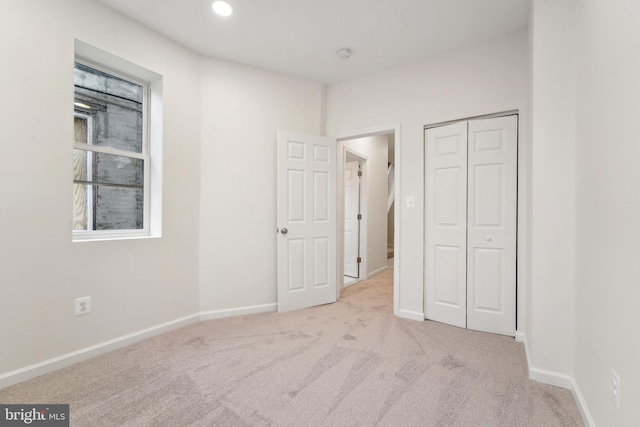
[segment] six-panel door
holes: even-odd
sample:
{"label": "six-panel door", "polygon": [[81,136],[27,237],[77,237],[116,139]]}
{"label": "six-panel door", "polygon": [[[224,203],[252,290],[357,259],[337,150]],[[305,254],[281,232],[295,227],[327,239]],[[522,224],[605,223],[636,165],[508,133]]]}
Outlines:
{"label": "six-panel door", "polygon": [[516,215],[517,181],[516,177],[517,147],[517,115],[489,119],[469,121],[468,146],[468,216],[467,241],[467,328],[508,335],[515,335],[516,277]]}
{"label": "six-panel door", "polygon": [[278,311],[285,311],[313,306],[336,301],[336,141],[330,138],[289,132],[278,131],[278,142],[277,216],[278,224],[277,248],[278,254]]}
{"label": "six-panel door", "polygon": [[517,119],[516,115],[495,118],[465,121],[425,131],[426,155],[425,186],[425,318],[462,327],[513,336],[515,332],[516,282]]}
{"label": "six-panel door", "polygon": [[466,327],[466,215],[467,147],[467,122],[427,130],[426,136],[426,169],[425,178],[426,192],[425,207],[426,221],[425,264],[425,318],[461,327]]}

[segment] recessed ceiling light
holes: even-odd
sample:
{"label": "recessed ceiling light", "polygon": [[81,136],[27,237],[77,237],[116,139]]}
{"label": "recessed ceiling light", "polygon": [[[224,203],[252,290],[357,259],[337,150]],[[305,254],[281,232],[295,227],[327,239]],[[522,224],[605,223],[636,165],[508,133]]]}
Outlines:
{"label": "recessed ceiling light", "polygon": [[233,10],[230,4],[224,1],[217,1],[219,0],[212,2],[212,7],[215,13],[221,16],[226,16],[224,17],[230,16],[233,12]]}

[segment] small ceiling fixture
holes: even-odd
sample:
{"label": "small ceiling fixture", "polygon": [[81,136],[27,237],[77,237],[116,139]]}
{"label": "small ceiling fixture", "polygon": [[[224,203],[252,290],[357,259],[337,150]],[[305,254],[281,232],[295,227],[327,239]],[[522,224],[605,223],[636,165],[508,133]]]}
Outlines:
{"label": "small ceiling fixture", "polygon": [[337,56],[341,59],[348,59],[351,55],[352,53],[350,49],[346,48],[341,48],[343,49],[340,49],[336,52]]}
{"label": "small ceiling fixture", "polygon": [[225,17],[229,16],[233,13],[233,9],[230,4],[225,1],[221,1],[217,0],[212,3],[212,7],[215,13],[221,16]]}

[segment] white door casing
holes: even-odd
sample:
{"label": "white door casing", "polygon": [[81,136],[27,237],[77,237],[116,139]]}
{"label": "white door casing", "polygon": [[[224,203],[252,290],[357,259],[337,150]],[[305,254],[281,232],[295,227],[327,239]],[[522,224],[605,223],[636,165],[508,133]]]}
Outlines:
{"label": "white door casing", "polygon": [[467,122],[454,124],[426,130],[425,212],[426,216],[425,289],[425,318],[461,327],[466,327],[466,204],[467,158]]}
{"label": "white door casing", "polygon": [[467,276],[467,328],[472,329],[515,336],[516,278],[517,159],[517,115],[469,121],[468,144],[468,185]]}
{"label": "white door casing", "polygon": [[425,196],[426,205],[425,268],[425,318],[471,329],[515,336],[516,280],[517,164],[517,115],[467,121],[425,130],[426,151]]}
{"label": "white door casing", "polygon": [[337,301],[336,300],[336,140],[330,138],[278,130],[277,195],[277,249],[278,265],[277,269],[278,311],[288,311]]}
{"label": "white door casing", "polygon": [[344,257],[344,276],[359,278],[359,266],[358,262],[360,237],[359,223],[358,216],[360,212],[359,206],[360,202],[359,189],[359,179],[358,175],[359,167],[357,160],[345,163],[344,174]]}

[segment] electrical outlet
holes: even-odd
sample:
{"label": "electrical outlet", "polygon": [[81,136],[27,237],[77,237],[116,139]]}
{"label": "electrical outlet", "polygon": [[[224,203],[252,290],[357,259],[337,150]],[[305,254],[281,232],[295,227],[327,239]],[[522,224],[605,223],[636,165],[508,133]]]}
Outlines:
{"label": "electrical outlet", "polygon": [[620,382],[620,377],[612,368],[611,372],[610,385],[610,390],[611,400],[615,403],[616,408],[620,408],[620,397],[621,393]]}
{"label": "electrical outlet", "polygon": [[75,301],[75,314],[76,316],[86,314],[90,312],[91,310],[91,297],[87,296],[88,297],[77,298]]}

